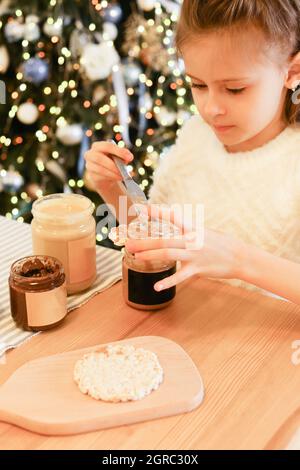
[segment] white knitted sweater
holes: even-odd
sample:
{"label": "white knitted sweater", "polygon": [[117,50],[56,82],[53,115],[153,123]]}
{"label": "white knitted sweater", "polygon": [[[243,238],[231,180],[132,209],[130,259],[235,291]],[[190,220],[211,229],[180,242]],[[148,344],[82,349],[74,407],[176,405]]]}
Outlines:
{"label": "white knitted sweater", "polygon": [[[249,243],[282,257],[295,261],[300,263],[300,126],[289,126],[278,136],[264,145],[252,151],[233,153],[228,153],[211,128],[198,115],[192,117],[182,128],[175,144],[167,155],[162,160],[154,175],[154,181],[149,194],[150,202],[167,204],[180,203],[204,204],[204,213],[205,227],[231,234]],[[236,280],[220,280],[233,285],[266,292],[250,284]]]}

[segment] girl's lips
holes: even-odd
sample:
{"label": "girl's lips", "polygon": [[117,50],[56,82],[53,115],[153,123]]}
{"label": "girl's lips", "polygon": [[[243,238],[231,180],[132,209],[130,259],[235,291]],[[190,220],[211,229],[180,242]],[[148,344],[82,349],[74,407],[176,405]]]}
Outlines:
{"label": "girl's lips", "polygon": [[219,132],[225,132],[233,128],[234,127],[236,126],[213,126],[216,131]]}

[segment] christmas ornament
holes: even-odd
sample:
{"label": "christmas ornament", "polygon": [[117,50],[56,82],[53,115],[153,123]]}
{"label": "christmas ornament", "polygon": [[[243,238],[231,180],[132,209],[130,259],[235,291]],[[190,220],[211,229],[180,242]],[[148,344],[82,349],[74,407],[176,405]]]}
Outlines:
{"label": "christmas ornament", "polygon": [[22,39],[24,34],[24,24],[17,20],[12,20],[7,22],[4,29],[4,33],[7,40],[10,43],[16,42]]}
{"label": "christmas ornament", "polygon": [[182,124],[183,123],[189,119],[191,117],[191,113],[183,109],[178,111],[177,116],[178,122],[179,120]]}
{"label": "christmas ornament", "polygon": [[108,22],[117,23],[122,19],[122,8],[117,4],[112,4],[105,8],[102,13],[103,15],[104,20]]}
{"label": "christmas ornament", "polygon": [[103,98],[107,95],[107,91],[106,90],[102,85],[98,85],[94,90],[93,94],[93,98],[92,100],[94,105],[98,103],[103,100]]}
{"label": "christmas ornament", "polygon": [[87,33],[85,33],[77,29],[74,29],[70,36],[70,49],[71,53],[74,58],[80,57],[82,55],[84,47],[89,43],[90,43],[90,39]]}
{"label": "christmas ornament", "polygon": [[7,70],[9,65],[9,55],[7,50],[5,46],[0,46],[0,73],[4,74]]}
{"label": "christmas ornament", "polygon": [[24,182],[24,180],[21,174],[10,167],[7,171],[2,171],[2,183],[4,191],[11,193],[16,192],[23,186]]}
{"label": "christmas ornament", "polygon": [[125,59],[122,61],[123,69],[123,73],[126,85],[132,87],[136,86],[138,84],[140,75],[142,72],[142,70],[138,63],[130,59]]}
{"label": "christmas ornament", "polygon": [[37,119],[39,114],[38,110],[35,104],[27,102],[25,102],[20,105],[17,112],[17,117],[21,123],[28,125],[33,124]]}
{"label": "christmas ornament", "polygon": [[33,14],[31,14],[26,16],[25,23],[27,24],[31,23],[38,24],[40,20],[38,16]]}
{"label": "christmas ornament", "polygon": [[28,15],[26,18],[24,28],[24,39],[29,40],[27,41],[32,42],[38,40],[40,36],[40,30],[38,25],[39,19],[36,15]]}
{"label": "christmas ornament", "polygon": [[144,107],[146,111],[148,111],[152,110],[153,106],[153,100],[150,94],[151,93],[146,92],[144,95],[143,103],[143,107]]}
{"label": "christmas ornament", "polygon": [[26,81],[34,83],[36,85],[38,85],[47,79],[49,75],[49,66],[47,62],[39,58],[30,58],[24,63],[22,68],[23,70],[24,78]]}
{"label": "christmas ornament", "polygon": [[145,11],[150,11],[154,9],[156,1],[154,0],[137,0],[137,3],[140,8]]}
{"label": "christmas ornament", "polygon": [[114,41],[117,38],[118,34],[118,29],[114,23],[108,22],[104,22],[103,25],[103,34],[102,36],[104,40],[110,40]]}
{"label": "christmas ornament", "polygon": [[66,125],[58,127],[56,131],[56,135],[59,140],[65,145],[69,146],[70,145],[76,145],[80,143],[83,137],[83,130],[81,125],[79,124],[66,124]]}
{"label": "christmas ornament", "polygon": [[168,127],[173,125],[176,122],[177,118],[177,113],[170,109],[164,106],[160,106],[160,112],[156,113],[155,117],[157,121],[160,125]]}
{"label": "christmas ornament", "polygon": [[44,23],[43,30],[46,35],[50,37],[52,36],[56,36],[60,37],[62,33],[63,25],[63,20],[62,18],[58,18],[54,23],[53,18],[48,18],[48,20]]}
{"label": "christmas ornament", "polygon": [[85,72],[88,79],[92,81],[105,79],[109,76],[114,65],[118,64],[119,60],[119,56],[114,46],[105,42],[101,44],[88,44],[84,47],[80,62]]}
{"label": "christmas ornament", "polygon": [[158,32],[156,22],[150,23],[140,14],[136,13],[133,13],[128,20],[124,36],[124,41],[122,47],[123,52],[133,58],[135,58],[143,63],[146,67],[150,67],[156,71],[160,72],[164,75],[168,75],[172,72],[170,64],[176,64],[175,48],[174,50],[174,54],[170,55],[168,48],[166,48],[163,41],[165,32]]}

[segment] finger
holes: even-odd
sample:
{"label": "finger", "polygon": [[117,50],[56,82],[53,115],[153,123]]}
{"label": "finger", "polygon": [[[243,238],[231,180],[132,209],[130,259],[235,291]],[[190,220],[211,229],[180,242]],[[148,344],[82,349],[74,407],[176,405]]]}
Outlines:
{"label": "finger", "polygon": [[119,174],[104,167],[91,162],[89,162],[86,164],[86,168],[89,173],[94,173],[101,177],[107,177],[112,178],[116,180],[122,180],[122,178]]}
{"label": "finger", "polygon": [[128,239],[126,243],[126,247],[129,252],[134,253],[151,250],[156,250],[164,248],[185,248],[186,243],[184,239],[175,238],[165,239],[162,238],[158,239],[139,239],[141,240]]}
{"label": "finger", "polygon": [[90,152],[90,157],[89,155],[86,159],[87,163],[86,164],[87,166],[90,162],[96,165],[98,165],[98,171],[101,171],[102,166],[103,167],[110,171],[115,173],[118,176],[120,176],[120,173],[112,159],[105,155],[101,153]]}
{"label": "finger", "polygon": [[189,232],[184,235],[185,244],[185,248],[189,250],[198,250],[203,248],[204,244],[204,230],[199,230],[196,232]]}
{"label": "finger", "polygon": [[94,142],[92,145],[92,149],[97,151],[115,155],[123,159],[124,160],[133,159],[133,154],[128,149],[119,147],[119,146],[114,143],[106,141],[101,141],[99,142]]}
{"label": "finger", "polygon": [[186,264],[183,268],[173,275],[166,278],[154,284],[154,289],[158,292],[167,289],[176,285],[180,283],[193,276],[195,273],[190,264]]}
{"label": "finger", "polygon": [[164,260],[177,261],[175,260],[184,261],[190,261],[191,257],[190,252],[184,249],[168,248],[152,250],[135,253],[135,259],[139,259],[148,261],[159,260]]}
{"label": "finger", "polygon": [[119,181],[119,178],[113,173],[108,172],[110,171],[105,170],[104,169],[100,175],[99,172],[94,172],[88,171],[87,174],[89,177],[90,178],[96,182],[105,181],[103,180],[115,181]]}

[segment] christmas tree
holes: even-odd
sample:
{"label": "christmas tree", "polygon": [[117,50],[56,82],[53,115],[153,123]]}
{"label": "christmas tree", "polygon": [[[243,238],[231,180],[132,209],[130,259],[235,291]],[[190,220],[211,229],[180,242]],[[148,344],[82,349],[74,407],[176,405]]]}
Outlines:
{"label": "christmas tree", "polygon": [[[57,192],[75,192],[90,197],[97,206],[101,202],[100,197],[86,181],[84,173],[84,154],[94,141],[113,139],[120,146],[127,146],[135,155],[134,164],[127,168],[146,193],[150,187],[152,173],[165,153],[175,141],[177,131],[195,110],[181,60],[177,57],[174,45],[174,37],[181,1],[169,0],[139,0],[135,2],[96,0],[29,0],[25,2],[13,0],[1,3],[0,20],[0,79],[5,90],[0,109],[0,202],[1,214],[19,221],[30,222],[32,202],[38,197]],[[101,241],[101,233],[96,240]]]}

